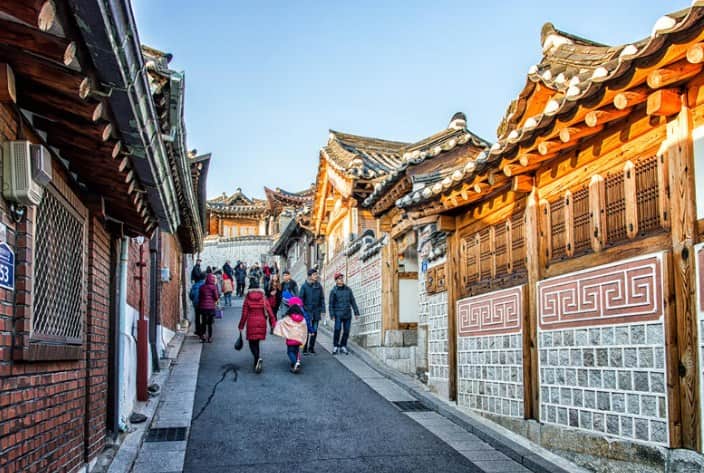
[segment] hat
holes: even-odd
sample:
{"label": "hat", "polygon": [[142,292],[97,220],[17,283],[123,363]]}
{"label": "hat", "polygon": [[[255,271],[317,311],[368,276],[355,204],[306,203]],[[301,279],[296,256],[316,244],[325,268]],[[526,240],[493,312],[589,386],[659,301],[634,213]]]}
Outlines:
{"label": "hat", "polygon": [[344,276],[344,274],[340,272],[336,272],[334,275],[334,280],[337,280],[339,278],[343,278]]}
{"label": "hat", "polygon": [[300,307],[304,306],[303,305],[303,301],[298,297],[294,296],[294,297],[289,298],[288,302],[289,306],[293,306],[296,305]]}
{"label": "hat", "polygon": [[308,276],[310,276],[318,272],[317,269],[313,268],[312,267],[309,271],[308,269]]}

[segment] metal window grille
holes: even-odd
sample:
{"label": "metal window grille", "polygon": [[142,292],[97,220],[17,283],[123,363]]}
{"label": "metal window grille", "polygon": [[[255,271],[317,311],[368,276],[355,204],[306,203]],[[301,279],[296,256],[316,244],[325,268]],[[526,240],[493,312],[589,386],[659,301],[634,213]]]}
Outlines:
{"label": "metal window grille", "polygon": [[34,285],[33,308],[33,339],[69,343],[82,343],[82,311],[84,256],[84,221],[73,212],[62,200],[47,189],[37,211],[35,237]]}

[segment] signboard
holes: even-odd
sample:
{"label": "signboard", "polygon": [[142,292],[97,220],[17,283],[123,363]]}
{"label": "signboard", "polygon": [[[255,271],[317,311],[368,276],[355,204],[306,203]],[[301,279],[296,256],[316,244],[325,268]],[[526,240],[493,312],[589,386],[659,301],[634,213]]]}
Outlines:
{"label": "signboard", "polygon": [[6,289],[14,291],[15,279],[15,255],[11,248],[4,242],[0,244],[0,287]]}

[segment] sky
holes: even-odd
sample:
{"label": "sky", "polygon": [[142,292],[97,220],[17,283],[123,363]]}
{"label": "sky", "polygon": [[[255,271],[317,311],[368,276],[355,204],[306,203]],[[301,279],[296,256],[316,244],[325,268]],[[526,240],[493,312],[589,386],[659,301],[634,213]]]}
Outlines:
{"label": "sky", "polygon": [[468,129],[493,143],[496,139],[496,129],[510,103],[524,87],[528,68],[541,60],[540,31],[544,22],[552,22],[558,29],[606,44],[625,44],[647,37],[658,17],[690,6],[687,0],[591,0],[585,3],[550,0],[513,1],[394,0],[318,1],[132,0],[141,42],[174,55],[171,68],[186,72],[186,121],[188,148],[213,154],[208,176],[208,198],[233,193],[238,186],[246,195],[263,198],[263,186],[301,191],[315,181],[320,148],[326,144],[329,130],[413,143],[446,128],[454,112],[466,113]]}

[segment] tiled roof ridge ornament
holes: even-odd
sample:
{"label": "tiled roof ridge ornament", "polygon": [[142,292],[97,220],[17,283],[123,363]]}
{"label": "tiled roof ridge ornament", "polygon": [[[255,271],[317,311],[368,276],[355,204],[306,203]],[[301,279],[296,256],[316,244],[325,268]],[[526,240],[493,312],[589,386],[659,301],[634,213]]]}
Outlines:
{"label": "tiled roof ridge ornament", "polygon": [[453,115],[447,129],[456,130],[465,129],[467,126],[467,120],[466,115],[462,112],[458,112]]}
{"label": "tiled roof ridge ornament", "polygon": [[586,46],[589,47],[609,47],[607,45],[569,33],[559,30],[550,22],[546,22],[541,29],[541,43],[543,55],[553,54],[561,46],[565,44]]}

